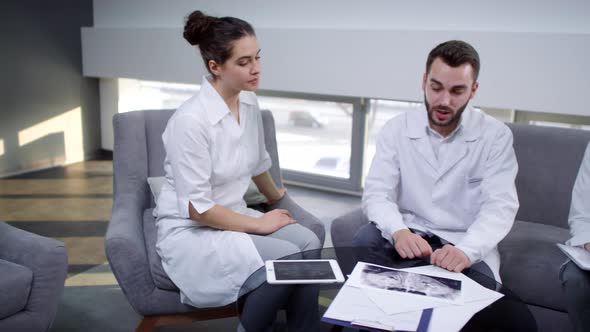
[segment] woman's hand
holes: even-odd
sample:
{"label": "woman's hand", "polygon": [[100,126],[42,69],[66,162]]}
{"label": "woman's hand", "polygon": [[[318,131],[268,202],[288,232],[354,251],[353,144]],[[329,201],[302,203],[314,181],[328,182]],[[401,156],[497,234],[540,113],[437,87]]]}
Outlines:
{"label": "woman's hand", "polygon": [[280,188],[277,188],[277,195],[271,199],[269,198],[267,202],[268,205],[271,205],[276,203],[284,197],[287,191],[288,190],[284,187]]}
{"label": "woman's hand", "polygon": [[256,234],[262,234],[264,235],[272,233],[287,225],[296,223],[287,210],[281,209],[276,209],[266,213],[258,218],[258,226],[256,230]]}

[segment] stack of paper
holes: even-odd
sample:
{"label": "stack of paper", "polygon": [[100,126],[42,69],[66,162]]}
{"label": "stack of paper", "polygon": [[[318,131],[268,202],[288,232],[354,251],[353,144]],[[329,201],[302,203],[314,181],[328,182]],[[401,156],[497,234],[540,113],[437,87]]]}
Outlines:
{"label": "stack of paper", "polygon": [[[384,330],[411,331],[425,330],[432,331],[459,331],[474,314],[502,297],[500,293],[487,289],[464,275],[447,271],[434,266],[426,266],[400,270],[359,262],[324,315],[324,319],[343,321]],[[432,309],[432,318],[428,309]]]}

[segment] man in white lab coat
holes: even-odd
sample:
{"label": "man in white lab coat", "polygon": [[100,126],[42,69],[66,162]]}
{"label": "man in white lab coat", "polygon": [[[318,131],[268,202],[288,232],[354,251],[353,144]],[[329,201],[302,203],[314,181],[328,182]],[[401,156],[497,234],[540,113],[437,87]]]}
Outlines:
{"label": "man in white lab coat", "polygon": [[[572,246],[581,247],[590,251],[590,144],[588,144],[575,182],[572,194],[572,198],[568,220],[572,237],[565,243]],[[561,267],[560,276],[566,299],[566,307],[568,311],[570,319],[574,326],[575,331],[590,331],[590,271],[585,271],[581,269],[572,261],[568,261]]]}
{"label": "man in white lab coat", "polygon": [[466,42],[453,40],[437,45],[429,54],[423,79],[424,105],[419,110],[409,111],[388,121],[378,136],[376,152],[366,179],[362,202],[363,211],[371,222],[359,230],[354,239],[355,246],[392,247],[403,258],[412,259],[419,258],[451,271],[460,272],[470,268],[498,280],[500,259],[496,244],[511,230],[519,204],[514,183],[518,168],[512,144],[512,133],[506,125],[483,113],[475,110],[468,104],[478,90],[479,56],[476,50]]}

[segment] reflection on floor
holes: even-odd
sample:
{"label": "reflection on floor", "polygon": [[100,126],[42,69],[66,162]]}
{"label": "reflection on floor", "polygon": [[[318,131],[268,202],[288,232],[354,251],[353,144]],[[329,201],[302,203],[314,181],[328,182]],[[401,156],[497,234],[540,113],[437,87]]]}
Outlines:
{"label": "reflection on floor", "polygon": [[[14,226],[31,232],[63,241],[68,249],[68,278],[56,319],[50,331],[132,331],[141,317],[135,313],[126,300],[109,268],[104,251],[104,238],[110,217],[112,204],[112,163],[108,161],[87,161],[63,167],[58,167],[0,180],[0,219]],[[295,201],[325,223],[327,232],[326,247],[330,247],[329,227],[333,218],[359,206],[361,198],[290,186],[287,189]],[[210,326],[202,323],[202,328],[197,326],[195,331],[207,331]]]}

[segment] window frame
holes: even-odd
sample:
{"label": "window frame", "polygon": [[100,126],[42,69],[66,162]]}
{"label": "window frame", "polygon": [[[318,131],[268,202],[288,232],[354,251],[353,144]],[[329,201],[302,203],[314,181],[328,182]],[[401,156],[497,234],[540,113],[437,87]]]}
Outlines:
{"label": "window frame", "polygon": [[[257,90],[256,95],[263,97],[271,97],[301,99],[313,101],[319,101],[343,103],[351,104],[353,108],[351,134],[350,140],[351,144],[350,149],[349,178],[340,178],[327,175],[315,174],[299,171],[281,168],[284,182],[288,184],[292,184],[321,189],[326,189],[345,193],[358,194],[362,193],[362,171],[364,156],[364,144],[366,137],[366,104],[364,98],[293,92],[288,92],[272,90]],[[279,154],[283,153],[279,149]]]}
{"label": "window frame", "polygon": [[514,123],[523,123],[531,125],[536,125],[533,122],[539,121],[544,122],[560,124],[564,124],[571,125],[571,128],[575,129],[579,129],[583,130],[582,126],[590,126],[590,116],[574,115],[565,114],[549,113],[538,112],[519,110],[515,110]]}

